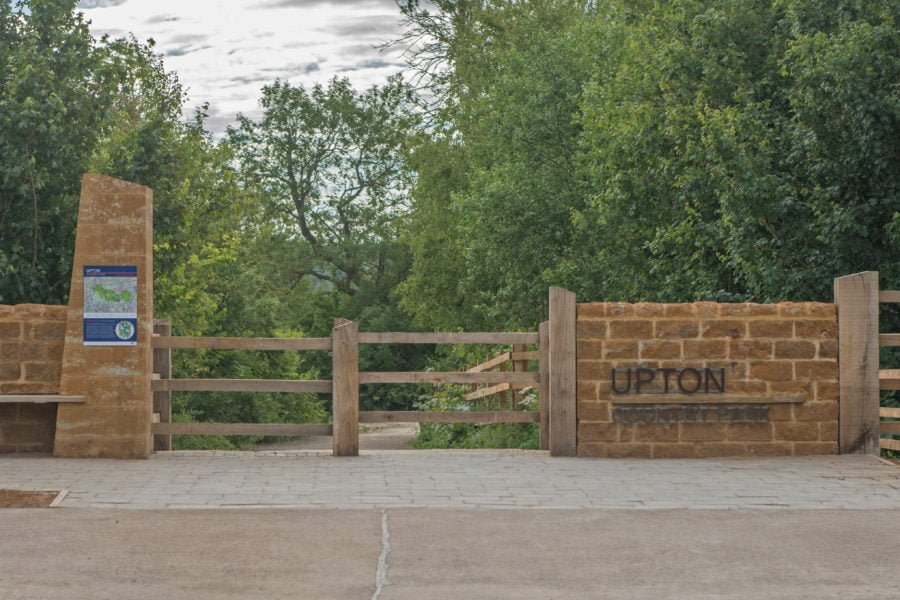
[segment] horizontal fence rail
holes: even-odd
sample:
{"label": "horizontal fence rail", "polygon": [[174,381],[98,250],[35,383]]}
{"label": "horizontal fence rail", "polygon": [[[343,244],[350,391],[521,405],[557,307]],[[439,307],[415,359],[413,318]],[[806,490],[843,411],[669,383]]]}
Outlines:
{"label": "horizontal fence rail", "polygon": [[486,411],[442,412],[406,411],[361,411],[359,421],[363,423],[407,422],[416,423],[457,423],[480,424],[503,423],[540,423],[540,411]]}
{"label": "horizontal fence rail", "polygon": [[332,382],[328,380],[267,380],[245,379],[163,379],[151,381],[151,390],[156,391],[226,392],[255,392],[300,393],[307,392],[318,393],[332,393]]}
{"label": "horizontal fence rail", "polygon": [[900,334],[879,334],[879,346],[885,347],[900,346]]}
{"label": "horizontal fence rail", "polygon": [[900,390],[900,369],[879,370],[879,386],[881,390]]}
{"label": "horizontal fence rail", "polygon": [[[879,389],[883,391],[894,390],[900,390],[900,369],[888,369],[878,371]],[[887,334],[879,334],[878,339],[880,347],[893,347],[900,346],[900,334],[889,333]],[[883,421],[879,422],[879,430],[881,434],[900,434],[900,421]],[[900,303],[900,291],[889,291],[883,290],[879,292],[878,299],[880,303]],[[879,440],[881,449],[900,451],[900,440],[889,438],[883,438]],[[881,418],[900,418],[900,408],[881,407],[879,413]]]}

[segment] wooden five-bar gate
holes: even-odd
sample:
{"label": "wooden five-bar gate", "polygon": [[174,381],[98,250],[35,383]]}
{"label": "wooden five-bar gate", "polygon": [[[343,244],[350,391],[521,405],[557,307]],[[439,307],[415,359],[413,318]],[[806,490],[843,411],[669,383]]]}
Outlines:
{"label": "wooden five-bar gate", "polygon": [[[330,338],[245,338],[172,336],[168,320],[157,320],[153,342],[156,375],[153,382],[155,421],[151,428],[157,450],[171,450],[171,435],[332,436],[334,456],[354,456],[359,454],[359,423],[414,422],[487,424],[492,423],[540,423],[540,449],[549,449],[553,455],[574,455],[575,448],[575,294],[559,288],[552,288],[550,294],[550,319],[540,325],[538,332],[469,332],[463,333],[359,332],[357,323],[337,318]],[[331,424],[177,423],[171,421],[171,392],[270,392],[331,394],[333,411]],[[183,379],[171,378],[171,353],[173,349],[251,350],[270,351],[326,351],[332,354],[332,378],[328,380]],[[467,394],[470,400],[531,386],[539,387],[540,409],[536,411],[506,410],[446,412],[407,411],[359,411],[359,386],[364,384],[456,384],[489,386]],[[464,372],[359,372],[359,348],[360,344],[485,344],[512,345],[512,351]],[[489,371],[509,360],[515,361],[513,370]],[[538,371],[527,371],[528,360],[537,359]],[[538,346],[536,351],[528,351],[528,345]]]}

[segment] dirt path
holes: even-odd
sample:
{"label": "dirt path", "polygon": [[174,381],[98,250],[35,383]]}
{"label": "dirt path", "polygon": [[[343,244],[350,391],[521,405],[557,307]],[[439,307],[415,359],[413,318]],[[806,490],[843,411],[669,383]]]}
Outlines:
{"label": "dirt path", "polygon": [[[416,437],[418,430],[418,425],[409,423],[386,423],[365,425],[360,432],[360,450],[410,450],[409,442]],[[253,448],[253,451],[308,450],[326,450],[332,448],[332,439],[328,437],[311,437],[293,441],[259,445]]]}

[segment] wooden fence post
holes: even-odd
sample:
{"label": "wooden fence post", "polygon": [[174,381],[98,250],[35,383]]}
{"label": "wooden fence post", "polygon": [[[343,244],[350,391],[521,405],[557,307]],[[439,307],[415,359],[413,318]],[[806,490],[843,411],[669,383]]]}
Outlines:
{"label": "wooden fence post", "polygon": [[[155,348],[153,352],[153,372],[159,375],[160,379],[171,379],[172,373],[172,348]],[[153,391],[153,412],[159,414],[159,422],[164,423],[172,423],[172,405],[171,401],[172,391]],[[153,332],[161,336],[170,336],[172,331],[171,319],[165,318],[154,319]],[[172,435],[154,435],[153,451],[168,451],[172,449]]]}
{"label": "wooden fence post", "polygon": [[875,270],[836,278],[834,282],[834,296],[838,318],[840,410],[839,443],[841,453],[879,453],[879,411],[880,405],[879,376],[879,274]]}
{"label": "wooden fence post", "polygon": [[[526,372],[527,370],[528,364],[526,360],[512,360],[513,372]],[[512,409],[516,410],[523,395],[515,388],[513,388],[512,395]],[[527,345],[521,344],[513,344],[511,349],[512,353],[522,352],[526,352],[528,349]]]}
{"label": "wooden fence post", "polygon": [[540,450],[549,450],[549,441],[550,437],[549,422],[549,321],[545,321],[540,324],[539,329],[539,357],[540,385],[539,389],[540,417]]}
{"label": "wooden fence post", "polygon": [[358,324],[342,319],[336,319],[332,339],[333,370],[332,377],[333,429],[333,456],[359,456],[359,357]]}
{"label": "wooden fence post", "polygon": [[576,301],[574,293],[559,287],[551,287],[549,294],[549,360],[550,438],[549,443],[551,456],[575,456],[577,449],[576,392]]}

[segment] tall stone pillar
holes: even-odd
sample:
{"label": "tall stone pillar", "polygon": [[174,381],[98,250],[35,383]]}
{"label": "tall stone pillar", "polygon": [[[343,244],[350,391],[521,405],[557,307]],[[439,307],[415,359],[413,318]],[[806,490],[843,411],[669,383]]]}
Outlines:
{"label": "tall stone pillar", "polygon": [[[152,413],[152,353],[151,346],[153,311],[152,302],[152,191],[146,187],[95,174],[85,174],[82,183],[61,376],[60,394],[86,396],[85,404],[59,404],[53,455],[62,457],[146,458],[152,451],[151,421]],[[137,268],[137,338],[135,346],[93,346],[84,344],[84,266],[133,266]]]}

